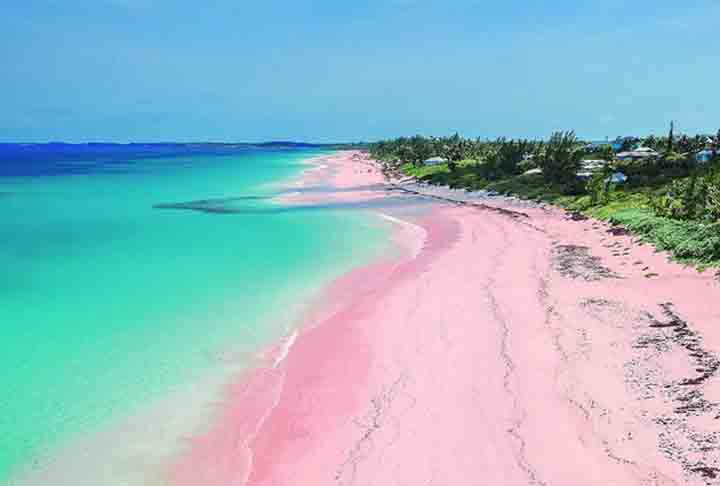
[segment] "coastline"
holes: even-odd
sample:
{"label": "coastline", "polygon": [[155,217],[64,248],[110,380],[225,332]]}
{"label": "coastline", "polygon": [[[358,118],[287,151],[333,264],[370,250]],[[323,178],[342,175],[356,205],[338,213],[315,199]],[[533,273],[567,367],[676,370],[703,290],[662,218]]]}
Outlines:
{"label": "coastline", "polygon": [[[363,381],[362,351],[366,346],[361,332],[343,325],[344,317],[369,304],[390,277],[403,274],[408,263],[416,260],[429,236],[424,226],[378,210],[375,216],[394,225],[390,236],[395,250],[377,258],[373,263],[352,270],[329,284],[301,320],[302,324],[280,343],[261,354],[261,362],[237,377],[227,389],[214,425],[204,433],[192,439],[188,449],[171,471],[171,484],[246,484],[257,470],[255,454],[248,446],[282,405],[279,393],[286,393],[290,386],[286,381],[288,374],[304,368],[303,362],[319,357],[329,350],[337,357],[336,364],[341,362],[340,351],[347,352],[359,366],[341,366],[338,377],[352,388]],[[318,165],[306,169],[298,180],[288,184],[290,188],[315,186],[332,187],[329,192],[303,194],[290,192],[277,198],[279,202],[287,204],[340,203],[366,198],[382,198],[385,194],[364,188],[384,183],[382,172],[376,168],[355,170],[341,154],[313,159]],[[328,400],[334,406],[351,409],[353,399],[347,402]],[[426,211],[411,211],[415,218]],[[338,351],[339,342],[346,346]],[[360,349],[360,356],[352,354]]]}
{"label": "coastline", "polygon": [[[523,218],[512,217],[518,206],[504,198],[487,198],[475,206],[441,203],[407,217],[422,229],[400,238],[416,249],[350,272],[334,283],[324,297],[325,309],[310,315],[283,357],[243,375],[228,391],[214,426],[191,442],[171,473],[173,484],[250,484],[499,484],[696,485],[715,484],[720,473],[718,431],[714,418],[720,410],[720,348],[718,284],[712,277],[667,261],[667,257],[594,220],[576,221],[562,210],[522,206]],[[344,151],[334,176],[339,193],[291,196],[297,202],[388,198],[365,159]]]}
{"label": "coastline", "polygon": [[[126,414],[119,414],[103,424],[42,451],[33,462],[22,465],[9,477],[9,484],[20,486],[47,484],[127,484],[160,485],[167,484],[167,468],[184,449],[187,440],[212,426],[218,407],[217,400],[226,392],[228,385],[261,362],[269,359],[279,363],[292,344],[296,323],[304,321],[304,315],[314,312],[314,302],[332,276],[342,270],[331,268],[324,274],[317,273],[312,282],[297,290],[297,296],[283,301],[283,309],[279,309],[273,326],[283,334],[258,348],[249,349],[232,342],[223,343],[220,349],[199,350],[210,363],[207,369],[185,382],[152,397],[148,402],[135,407]],[[308,168],[300,171],[300,177],[321,168],[324,156],[311,156],[302,162]],[[277,193],[281,184],[284,189],[300,180],[297,171],[291,179],[262,187],[273,188]],[[364,261],[376,250],[362,250]],[[350,259],[350,267],[359,264],[354,259]],[[389,222],[378,222],[382,226],[389,226]]]}

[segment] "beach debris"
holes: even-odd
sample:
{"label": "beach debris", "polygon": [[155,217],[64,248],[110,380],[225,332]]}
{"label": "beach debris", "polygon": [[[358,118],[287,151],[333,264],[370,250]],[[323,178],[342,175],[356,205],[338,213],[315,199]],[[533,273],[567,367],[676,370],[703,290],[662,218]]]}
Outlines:
{"label": "beach debris", "polygon": [[569,217],[569,219],[573,221],[586,221],[590,219],[589,217],[578,211],[570,211],[569,213],[568,211]]}
{"label": "beach debris", "polygon": [[[581,301],[580,306],[592,317],[605,325],[605,329],[615,329],[620,333],[610,346],[619,346],[625,336],[633,352],[622,364],[622,378],[629,393],[636,399],[639,409],[634,411],[628,422],[645,430],[653,429],[659,451],[670,461],[680,465],[686,477],[686,484],[711,486],[720,484],[720,431],[715,427],[707,427],[720,419],[720,405],[714,397],[706,395],[707,384],[717,379],[720,372],[720,358],[703,345],[702,339],[690,323],[682,318],[672,302],[659,303],[657,312],[629,308],[623,302],[594,298]],[[604,409],[602,413],[610,420],[609,413],[618,414],[613,420],[623,420],[623,411]],[[677,367],[678,359],[684,360],[688,366]],[[609,456],[614,451],[608,449]]]}
{"label": "beach debris", "polygon": [[575,245],[558,245],[554,247],[552,259],[554,269],[562,275],[568,278],[585,280],[586,281],[596,281],[609,278],[621,278],[620,276],[608,268],[602,265],[600,258],[590,254],[588,247]]}
{"label": "beach debris", "polygon": [[[391,183],[387,190],[390,191],[397,191],[412,195],[419,196],[433,200],[441,201],[459,206],[464,206],[473,207],[482,210],[492,211],[512,218],[518,220],[531,218],[528,214],[524,212],[509,209],[490,205],[474,200],[470,200],[463,198],[455,198],[450,194],[444,195],[428,192],[423,192],[420,188],[415,186],[395,184]],[[484,196],[489,196],[486,192]]]}
{"label": "beach debris", "polygon": [[[635,364],[639,367],[630,376],[636,386],[644,387],[653,400],[670,401],[670,406],[664,414],[652,417],[652,421],[663,428],[663,432],[659,437],[659,449],[671,460],[680,464],[688,476],[699,478],[706,485],[716,485],[720,476],[720,432],[709,430],[701,425],[703,420],[713,423],[720,414],[720,404],[705,396],[705,383],[717,377],[720,369],[720,359],[703,345],[700,335],[676,311],[672,302],[659,304],[661,317],[645,312],[641,318],[647,325],[648,331],[642,334],[633,345],[643,352],[643,357]],[[671,378],[662,373],[647,373],[645,368],[662,369],[663,354],[682,349],[691,364],[692,375]]]}
{"label": "beach debris", "polygon": [[611,234],[614,236],[627,236],[631,235],[630,231],[626,228],[622,226],[616,225],[609,228],[608,227],[607,233]]}

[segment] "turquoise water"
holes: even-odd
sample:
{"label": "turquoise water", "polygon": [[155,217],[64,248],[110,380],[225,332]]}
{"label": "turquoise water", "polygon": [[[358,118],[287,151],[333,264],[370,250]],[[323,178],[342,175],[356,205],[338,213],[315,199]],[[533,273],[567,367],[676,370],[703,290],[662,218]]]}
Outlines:
{"label": "turquoise water", "polygon": [[[213,365],[213,355],[258,349],[286,331],[300,304],[332,278],[383,250],[385,229],[360,212],[328,210],[221,214],[152,208],[157,205],[206,199],[272,195],[271,183],[287,180],[303,170],[302,160],[316,152],[293,150],[138,158],[85,170],[46,175],[0,177],[0,267],[0,328],[3,332],[0,359],[0,482],[18,468],[83,432],[87,432],[180,384],[198,378]],[[261,209],[274,203],[264,199],[240,200],[250,208]]]}

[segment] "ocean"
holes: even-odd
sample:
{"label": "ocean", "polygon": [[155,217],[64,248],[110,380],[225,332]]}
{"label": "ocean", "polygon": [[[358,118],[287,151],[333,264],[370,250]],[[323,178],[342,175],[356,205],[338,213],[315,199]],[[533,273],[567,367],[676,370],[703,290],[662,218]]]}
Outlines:
{"label": "ocean", "polygon": [[307,169],[306,159],[326,153],[313,147],[191,144],[125,145],[4,145],[0,145],[0,323],[2,338],[0,357],[0,482],[83,435],[128,414],[180,385],[200,380],[223,360],[241,360],[277,340],[291,329],[303,308],[332,279],[372,258],[386,249],[388,228],[363,212],[332,208],[282,207],[272,200],[281,185]]}

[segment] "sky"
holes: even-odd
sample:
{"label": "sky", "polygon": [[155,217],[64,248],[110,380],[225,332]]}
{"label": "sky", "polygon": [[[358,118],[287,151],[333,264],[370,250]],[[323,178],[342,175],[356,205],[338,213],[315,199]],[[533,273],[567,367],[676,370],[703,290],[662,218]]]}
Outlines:
{"label": "sky", "polygon": [[0,142],[87,141],[366,141],[402,135],[444,135],[456,132],[473,137],[548,137],[553,130],[575,130],[582,138],[597,139],[632,134],[665,134],[672,119],[681,132],[716,132],[720,125],[720,3],[715,0],[602,0],[505,1],[435,0],[260,0],[2,0],[0,11]]}

